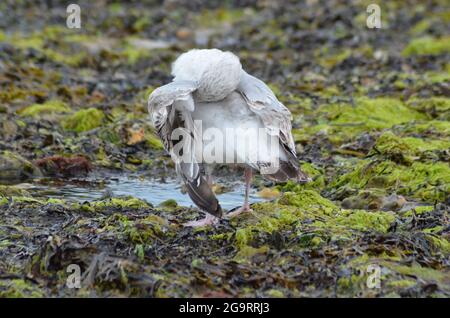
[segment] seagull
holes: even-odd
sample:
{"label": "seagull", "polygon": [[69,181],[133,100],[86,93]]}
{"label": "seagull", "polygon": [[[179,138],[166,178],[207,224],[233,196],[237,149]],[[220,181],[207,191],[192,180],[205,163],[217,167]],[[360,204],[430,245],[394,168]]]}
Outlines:
{"label": "seagull", "polygon": [[[203,219],[183,224],[194,227],[215,224],[223,215],[222,209],[212,189],[212,168],[216,164],[237,164],[244,167],[245,193],[243,206],[229,213],[225,217],[234,217],[244,212],[251,212],[249,201],[249,192],[254,171],[259,171],[264,178],[277,182],[295,181],[302,184],[310,180],[300,168],[291,131],[291,113],[276,97],[270,88],[262,81],[244,71],[238,57],[230,52],[225,52],[218,49],[193,49],[180,55],[172,65],[173,82],[155,89],[148,98],[148,108],[151,121],[166,150],[174,160],[177,174],[184,183],[191,199],[207,216]],[[259,135],[254,134],[255,130]]]}

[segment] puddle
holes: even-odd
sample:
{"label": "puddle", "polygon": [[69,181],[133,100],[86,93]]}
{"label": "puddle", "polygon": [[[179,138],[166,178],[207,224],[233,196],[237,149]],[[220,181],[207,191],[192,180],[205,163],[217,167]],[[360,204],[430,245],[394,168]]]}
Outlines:
{"label": "puddle", "polygon": [[[195,206],[190,199],[188,195],[181,192],[182,184],[175,179],[168,179],[164,182],[157,180],[134,178],[136,177],[119,176],[121,177],[106,178],[102,180],[95,179],[89,180],[73,180],[69,181],[65,180],[44,180],[30,184],[26,184],[18,185],[40,197],[55,198],[61,198],[66,200],[79,202],[97,200],[102,198],[107,194],[110,196],[119,196],[128,195],[145,200],[155,206],[168,199],[175,199],[179,205],[188,207]],[[241,206],[244,199],[244,186],[243,182],[235,182],[231,183],[227,182],[227,186],[230,185],[231,191],[221,194],[216,195],[222,207],[227,210]],[[251,189],[250,194],[250,203],[265,201],[256,194],[256,189]]]}

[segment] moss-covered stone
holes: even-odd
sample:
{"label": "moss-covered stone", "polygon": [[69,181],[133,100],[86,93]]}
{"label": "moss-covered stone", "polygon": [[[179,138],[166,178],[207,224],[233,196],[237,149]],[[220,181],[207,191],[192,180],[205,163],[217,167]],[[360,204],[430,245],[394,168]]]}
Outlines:
{"label": "moss-covered stone", "polygon": [[329,185],[329,188],[338,188],[346,186],[357,189],[383,188],[388,191],[395,191],[399,194],[415,197],[427,202],[442,201],[446,200],[450,189],[450,168],[447,163],[435,162],[437,163],[430,163],[414,162],[409,166],[400,165],[390,160],[380,161],[363,160],[351,171],[337,178]]}
{"label": "moss-covered stone", "polygon": [[3,206],[8,204],[8,199],[5,197],[1,197],[0,195],[0,206]]}
{"label": "moss-covered stone", "polygon": [[421,55],[436,55],[448,53],[450,52],[450,38],[448,37],[436,38],[428,36],[419,38],[413,39],[405,48],[402,52],[402,55],[406,56]]}
{"label": "moss-covered stone", "polygon": [[98,201],[94,201],[89,204],[95,209],[93,210],[100,209],[110,208],[127,209],[147,209],[151,207],[148,202],[132,197],[126,197],[124,198],[114,198]]}
{"label": "moss-covered stone", "polygon": [[173,199],[169,199],[164,201],[159,204],[160,207],[165,208],[174,209],[178,207],[178,203]]}
{"label": "moss-covered stone", "polygon": [[39,169],[29,161],[24,158],[18,154],[8,151],[0,152],[0,180],[14,181],[15,180],[21,180],[42,175]]}
{"label": "moss-covered stone", "polygon": [[66,113],[70,112],[70,107],[62,101],[56,100],[52,100],[42,104],[35,104],[27,107],[19,111],[20,116],[27,116],[38,117],[44,115],[49,115],[53,114]]}
{"label": "moss-covered stone", "polygon": [[377,140],[374,148],[374,152],[380,153],[388,159],[401,163],[409,163],[421,156],[426,152],[431,151],[442,151],[450,148],[450,141],[443,139],[431,139],[408,137],[401,138],[390,132],[384,132]]}
{"label": "moss-covered stone", "polygon": [[293,206],[306,209],[313,208],[321,209],[324,213],[328,214],[338,209],[338,208],[335,204],[321,196],[316,191],[310,190],[299,190],[296,192],[288,192],[284,193],[282,197],[278,201],[278,203],[284,205]]}
{"label": "moss-covered stone", "polygon": [[304,163],[300,165],[301,169],[313,180],[304,184],[299,184],[292,181],[288,181],[284,186],[278,186],[279,189],[283,191],[299,191],[303,189],[309,189],[318,191],[322,190],[325,186],[326,180],[325,181],[324,171],[320,168],[311,163]]}
{"label": "moss-covered stone", "polygon": [[331,134],[334,132],[348,135],[352,135],[366,131],[379,130],[392,127],[394,125],[427,118],[424,115],[407,107],[404,103],[399,100],[390,98],[381,98],[371,99],[363,97],[355,99],[355,105],[345,104],[331,104],[322,106],[318,111],[329,118],[332,129]]}
{"label": "moss-covered stone", "polygon": [[256,255],[261,254],[265,254],[270,250],[268,246],[262,246],[258,248],[250,247],[252,246],[242,245],[242,247],[236,255],[235,254],[234,261],[242,263],[250,261]]}
{"label": "moss-covered stone", "polygon": [[30,194],[29,192],[24,189],[14,186],[0,185],[0,198],[1,196],[5,197],[20,196],[29,196]]}
{"label": "moss-covered stone", "polygon": [[436,118],[441,120],[450,121],[450,98],[442,97],[432,97],[427,99],[419,98],[413,98],[408,100],[407,105],[412,108],[420,112],[425,113],[432,118]]}
{"label": "moss-covered stone", "polygon": [[360,231],[364,231],[373,230],[382,233],[386,233],[391,224],[395,219],[394,213],[388,212],[370,212],[363,210],[342,210],[335,214],[333,221],[324,225],[331,224],[335,223],[336,226],[341,227],[349,228]]}
{"label": "moss-covered stone", "polygon": [[64,129],[74,131],[79,133],[91,130],[96,128],[102,125],[105,115],[101,110],[94,108],[87,109],[81,110],[75,113],[64,120],[62,124]]}

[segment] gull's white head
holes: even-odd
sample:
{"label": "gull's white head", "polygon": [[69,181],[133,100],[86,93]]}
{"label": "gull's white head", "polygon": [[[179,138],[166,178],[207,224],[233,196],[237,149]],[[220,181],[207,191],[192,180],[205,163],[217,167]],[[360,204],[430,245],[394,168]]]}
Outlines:
{"label": "gull's white head", "polygon": [[238,57],[230,52],[226,52],[216,49],[193,49],[179,56],[172,66],[172,75],[175,77],[174,80],[188,80],[198,82],[198,88],[195,96],[201,101],[218,101],[223,99],[234,91],[237,87],[240,81],[242,72],[242,67]]}

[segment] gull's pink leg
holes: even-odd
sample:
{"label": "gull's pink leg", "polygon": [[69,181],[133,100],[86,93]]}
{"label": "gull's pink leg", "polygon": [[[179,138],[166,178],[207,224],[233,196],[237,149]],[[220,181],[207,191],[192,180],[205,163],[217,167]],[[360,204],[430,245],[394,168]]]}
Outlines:
{"label": "gull's pink leg", "polygon": [[230,213],[227,214],[226,217],[229,218],[237,216],[244,212],[252,212],[252,209],[250,208],[249,199],[249,195],[250,187],[252,179],[252,169],[246,166],[244,174],[245,178],[245,197],[243,206]]}
{"label": "gull's pink leg", "polygon": [[208,186],[212,187],[214,183],[214,179],[212,175],[208,174],[206,178],[206,179]]}
{"label": "gull's pink leg", "polygon": [[199,220],[195,221],[191,221],[183,224],[183,226],[190,227],[199,227],[208,225],[212,225],[218,223],[219,220],[220,219],[208,213],[206,213],[206,215],[204,219]]}

